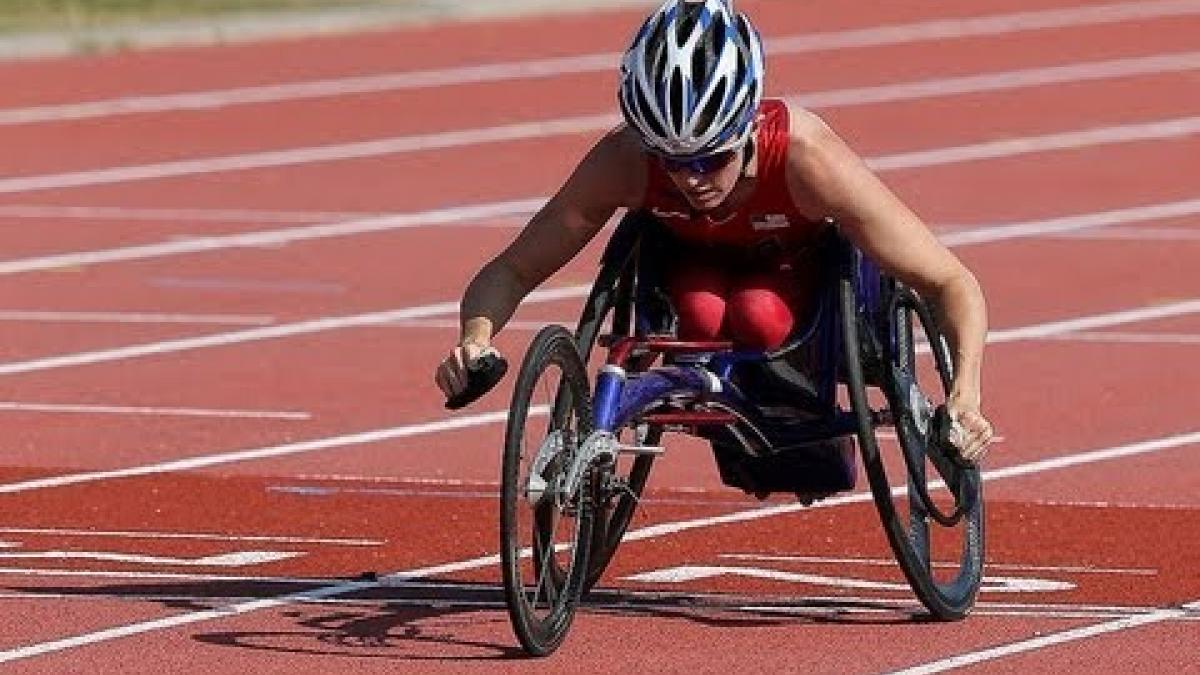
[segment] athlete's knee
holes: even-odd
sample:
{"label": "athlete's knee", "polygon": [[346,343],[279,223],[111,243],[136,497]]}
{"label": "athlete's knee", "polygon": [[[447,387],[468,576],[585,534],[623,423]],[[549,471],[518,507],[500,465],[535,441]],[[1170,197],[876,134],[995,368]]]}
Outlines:
{"label": "athlete's knee", "polygon": [[726,314],[726,281],[721,271],[703,266],[691,266],[681,265],[672,270],[668,283],[668,288],[678,319],[678,334],[681,339],[694,340],[714,340],[721,336]]}
{"label": "athlete's knee", "polygon": [[734,290],[730,294],[725,317],[730,335],[739,345],[754,349],[773,350],[781,347],[793,329],[795,318],[792,309],[782,295],[774,289],[764,285],[751,284]]}

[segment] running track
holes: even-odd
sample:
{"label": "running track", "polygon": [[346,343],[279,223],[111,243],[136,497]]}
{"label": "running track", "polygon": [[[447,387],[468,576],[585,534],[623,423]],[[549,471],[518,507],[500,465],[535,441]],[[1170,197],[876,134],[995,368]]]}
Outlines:
{"label": "running track", "polygon": [[[443,26],[315,40],[0,64],[0,323],[0,409],[5,431],[0,447],[0,659],[23,672],[311,672],[645,670],[708,672],[736,667],[810,672],[1095,671],[1198,672],[1200,428],[1191,391],[1200,380],[1200,193],[1199,0],[1158,0],[1105,4],[1053,0],[877,3],[869,15],[858,3],[745,1],[770,39],[772,93],[818,109],[957,250],[986,285],[992,322],[985,402],[1004,438],[989,458],[990,577],[975,616],[954,625],[924,625],[895,572],[868,500],[852,493],[806,509],[781,500],[762,505],[719,485],[707,454],[683,440],[656,469],[646,506],[600,592],[552,660],[520,662],[497,591],[495,496],[504,389],[460,415],[444,414],[430,372],[453,338],[456,298],[471,273],[518,228],[613,119],[614,57],[637,22],[636,12]],[[499,344],[515,357],[541,321],[573,322],[600,249],[597,242],[530,300]]]}

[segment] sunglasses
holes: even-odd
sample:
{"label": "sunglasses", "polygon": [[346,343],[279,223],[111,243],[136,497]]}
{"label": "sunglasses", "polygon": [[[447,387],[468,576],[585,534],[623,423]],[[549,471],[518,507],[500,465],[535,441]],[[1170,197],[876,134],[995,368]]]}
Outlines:
{"label": "sunglasses", "polygon": [[659,158],[664,169],[669,172],[674,173],[685,172],[695,174],[707,174],[716,172],[728,166],[737,154],[737,150],[728,150],[718,153],[683,159],[660,155]]}

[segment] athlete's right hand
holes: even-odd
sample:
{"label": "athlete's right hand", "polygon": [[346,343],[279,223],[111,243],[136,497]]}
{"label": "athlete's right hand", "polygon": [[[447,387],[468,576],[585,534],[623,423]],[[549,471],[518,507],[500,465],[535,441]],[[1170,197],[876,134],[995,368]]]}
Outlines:
{"label": "athlete's right hand", "polygon": [[448,400],[463,393],[467,389],[468,369],[478,358],[491,349],[490,345],[474,341],[468,341],[459,344],[453,348],[447,357],[440,362],[435,373],[435,382]]}

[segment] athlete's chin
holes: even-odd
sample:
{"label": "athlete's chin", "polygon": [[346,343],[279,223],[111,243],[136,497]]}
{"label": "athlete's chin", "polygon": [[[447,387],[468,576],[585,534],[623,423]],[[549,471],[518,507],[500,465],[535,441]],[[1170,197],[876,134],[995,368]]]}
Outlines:
{"label": "athlete's chin", "polygon": [[711,191],[695,192],[690,192],[686,193],[686,197],[692,207],[698,210],[708,210],[713,209],[721,205],[724,200],[726,195],[716,190]]}

